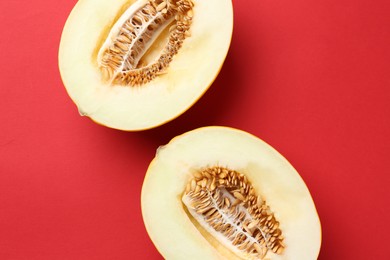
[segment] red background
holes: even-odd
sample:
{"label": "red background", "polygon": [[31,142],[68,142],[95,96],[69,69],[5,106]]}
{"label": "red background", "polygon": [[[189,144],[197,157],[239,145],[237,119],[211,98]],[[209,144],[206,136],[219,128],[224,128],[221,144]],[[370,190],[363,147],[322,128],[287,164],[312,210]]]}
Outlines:
{"label": "red background", "polygon": [[386,0],[367,1],[349,0],[312,1],[306,0],[234,0],[235,25],[231,48],[222,71],[211,88],[198,103],[182,116],[170,123],[157,129],[134,133],[117,131],[100,126],[79,115],[62,84],[57,66],[57,54],[62,28],[76,0],[58,1],[37,0],[33,1],[0,1],[0,259],[162,259],[149,239],[143,225],[140,207],[140,192],[145,172],[158,146],[166,143],[174,136],[195,128],[208,125],[227,125],[248,131],[267,141],[288,158],[301,174],[311,191],[322,223],[323,243],[319,259],[389,259],[387,238],[390,231],[389,189],[390,179],[390,104],[390,2]]}

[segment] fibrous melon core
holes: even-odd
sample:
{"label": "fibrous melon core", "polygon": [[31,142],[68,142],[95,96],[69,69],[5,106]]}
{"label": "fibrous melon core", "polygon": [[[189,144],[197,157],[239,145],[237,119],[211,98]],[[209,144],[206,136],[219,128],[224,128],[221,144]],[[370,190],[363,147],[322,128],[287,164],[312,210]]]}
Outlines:
{"label": "fibrous melon core", "polygon": [[[103,79],[113,84],[125,85],[129,86],[145,84],[153,79],[160,74],[167,68],[173,57],[178,51],[182,45],[185,38],[188,37],[193,15],[193,10],[194,3],[190,0],[139,0],[130,6],[112,28],[108,37],[101,48],[98,55],[98,64],[102,73]],[[151,61],[144,57],[155,41],[159,41],[159,36],[163,33],[168,26],[169,28],[168,38],[161,52],[156,55],[155,59]]]}
{"label": "fibrous melon core", "polygon": [[223,167],[216,166],[206,168],[195,172],[186,186],[182,199],[190,214],[199,224],[224,246],[236,254],[240,257],[255,259],[263,259],[269,250],[277,254],[282,254],[285,247],[283,240],[282,232],[276,219],[270,208],[262,197],[258,195],[245,175],[236,171]]}

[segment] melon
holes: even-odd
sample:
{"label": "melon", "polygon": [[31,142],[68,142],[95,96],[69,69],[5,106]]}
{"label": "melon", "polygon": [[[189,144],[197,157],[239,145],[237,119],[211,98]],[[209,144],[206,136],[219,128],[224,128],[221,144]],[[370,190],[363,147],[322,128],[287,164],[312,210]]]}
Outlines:
{"label": "melon", "polygon": [[286,159],[267,143],[248,133],[237,129],[216,126],[199,128],[176,137],[166,145],[159,148],[155,157],[148,168],[142,189],[141,202],[143,219],[149,236],[161,254],[167,259],[268,259],[315,260],[318,256],[321,244],[321,225],[313,200],[308,189],[300,175]]}
{"label": "melon", "polygon": [[63,30],[59,50],[59,68],[63,82],[69,95],[76,105],[81,115],[86,116],[98,123],[116,129],[131,131],[143,130],[158,126],[175,118],[192,106],[210,86],[220,71],[229,49],[233,27],[233,14],[231,0],[109,0],[79,0],[67,20]]}

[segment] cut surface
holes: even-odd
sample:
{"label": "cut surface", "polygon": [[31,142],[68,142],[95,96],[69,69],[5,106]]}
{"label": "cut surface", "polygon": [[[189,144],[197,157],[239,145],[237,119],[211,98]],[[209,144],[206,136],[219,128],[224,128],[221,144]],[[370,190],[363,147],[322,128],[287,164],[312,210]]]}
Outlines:
{"label": "cut surface", "polygon": [[200,1],[196,0],[115,0],[111,1],[97,0],[80,0],[73,10],[67,21],[62,35],[59,54],[59,63],[62,79],[69,94],[78,107],[80,114],[85,115],[106,126],[124,130],[140,130],[154,127],[175,118],[191,106],[209,87],[218,73],[226,56],[231,40],[233,20],[231,0]]}
{"label": "cut surface", "polygon": [[252,135],[235,129],[220,127],[205,127],[187,133],[175,138],[167,145],[159,148],[156,156],[150,165],[143,185],[141,198],[143,218],[149,235],[159,251],[166,259],[303,259],[312,260],[317,258],[321,242],[321,228],[314,204],[307,188],[297,172],[284,158],[271,147]]}

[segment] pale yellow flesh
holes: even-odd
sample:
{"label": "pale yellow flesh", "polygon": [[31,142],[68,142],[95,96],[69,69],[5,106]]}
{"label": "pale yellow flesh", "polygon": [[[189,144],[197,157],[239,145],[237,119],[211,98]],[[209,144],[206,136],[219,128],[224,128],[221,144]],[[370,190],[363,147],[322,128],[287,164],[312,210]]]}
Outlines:
{"label": "pale yellow flesh", "polygon": [[230,168],[245,174],[258,193],[264,197],[274,213],[285,238],[286,249],[282,255],[268,253],[266,258],[273,259],[312,260],[317,259],[321,242],[321,229],[319,219],[313,201],[305,184],[299,175],[286,159],[271,147],[257,138],[247,133],[235,129],[223,127],[205,127],[187,133],[175,138],[167,145],[159,148],[156,156],[150,165],[143,186],[141,199],[143,216],[146,228],[152,240],[162,255],[167,259],[232,259],[234,255],[225,250],[217,250],[218,245],[211,246],[207,239],[199,232],[185,212],[181,199],[182,194],[188,181],[191,177],[191,172],[200,168],[218,165]]}
{"label": "pale yellow flesh", "polygon": [[154,127],[164,123],[178,116],[196,102],[212,83],[221,68],[229,47],[232,33],[233,23],[232,5],[230,0],[214,0],[206,1],[194,0],[194,13],[192,25],[190,30],[191,36],[185,39],[183,46],[170,64],[165,73],[146,85],[135,87],[111,86],[103,82],[97,63],[97,55],[112,26],[120,16],[133,1],[121,0],[79,0],[69,17],[63,31],[59,53],[59,65],[62,78],[69,95],[76,104],[81,114],[88,116],[98,123],[114,128],[125,130],[140,130]]}

